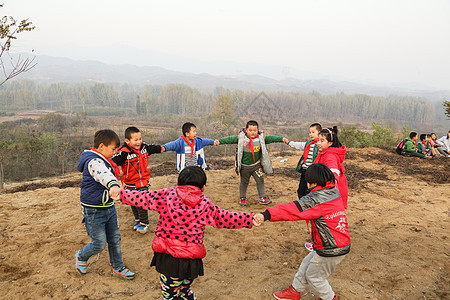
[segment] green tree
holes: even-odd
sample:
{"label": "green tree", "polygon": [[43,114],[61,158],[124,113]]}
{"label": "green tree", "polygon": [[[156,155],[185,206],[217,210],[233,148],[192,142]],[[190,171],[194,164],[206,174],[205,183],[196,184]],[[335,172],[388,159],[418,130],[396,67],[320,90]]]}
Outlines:
{"label": "green tree", "polygon": [[[0,19],[0,62],[1,68],[3,72],[3,79],[1,79],[0,86],[4,84],[8,80],[20,74],[29,70],[35,66],[34,58],[23,58],[20,56],[16,59],[11,59],[8,65],[3,60],[3,55],[8,52],[9,52],[12,42],[17,39],[17,35],[23,32],[35,30],[35,26],[33,26],[32,22],[26,19],[19,21],[14,18],[10,16],[5,16]],[[4,4],[0,4],[0,8],[2,8]]]}

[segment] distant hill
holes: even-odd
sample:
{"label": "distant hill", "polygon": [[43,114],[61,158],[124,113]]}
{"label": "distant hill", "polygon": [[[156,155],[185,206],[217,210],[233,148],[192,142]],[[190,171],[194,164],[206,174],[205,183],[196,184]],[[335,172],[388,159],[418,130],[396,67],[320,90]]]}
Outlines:
{"label": "distant hill", "polygon": [[28,72],[21,74],[20,79],[30,79],[42,83],[69,82],[73,83],[79,82],[124,83],[136,84],[165,85],[169,83],[182,83],[201,90],[211,91],[217,87],[222,87],[230,89],[235,89],[263,91],[306,92],[316,91],[322,94],[334,94],[338,92],[343,92],[347,94],[353,94],[357,93],[377,96],[402,95],[424,97],[430,100],[441,100],[450,96],[450,91],[429,89],[417,84],[417,88],[410,88],[415,84],[405,85],[376,86],[346,81],[334,81],[327,79],[320,79],[302,80],[294,78],[287,78],[279,80],[257,75],[216,76],[204,73],[198,74],[172,71],[157,66],[113,65],[95,61],[81,61],[58,57],[40,55],[35,58],[37,66]]}

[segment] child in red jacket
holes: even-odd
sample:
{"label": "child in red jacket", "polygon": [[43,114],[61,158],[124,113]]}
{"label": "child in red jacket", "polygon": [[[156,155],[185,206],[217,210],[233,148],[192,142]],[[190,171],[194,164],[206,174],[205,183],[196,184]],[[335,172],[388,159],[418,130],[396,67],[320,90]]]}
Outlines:
{"label": "child in red jacket", "polygon": [[202,168],[197,166],[188,166],[181,171],[178,178],[178,186],[155,191],[135,191],[121,189],[120,197],[121,203],[140,207],[144,209],[157,211],[160,215],[152,245],[154,253],[151,266],[155,266],[160,275],[161,288],[164,299],[196,299],[190,287],[194,279],[204,275],[202,258],[207,254],[203,241],[205,225],[210,225],[216,228],[223,228],[236,229],[245,227],[251,229],[253,213],[240,213],[227,211],[216,206],[203,194],[207,178]]}
{"label": "child in red jacket", "polygon": [[255,214],[253,222],[255,226],[259,226],[265,221],[282,221],[311,220],[312,226],[311,235],[313,242],[313,250],[303,260],[294,278],[292,285],[288,289],[272,294],[276,299],[293,300],[300,300],[300,295],[310,284],[315,294],[316,292],[322,300],[338,300],[327,279],[336,267],[345,257],[349,253],[351,244],[347,220],[340,193],[335,186],[335,177],[329,168],[325,164],[317,163],[307,168],[305,175],[308,188],[312,191],[297,201],[277,205],[268,209],[262,213]]}
{"label": "child in red jacket", "polygon": [[336,181],[337,188],[338,188],[343,202],[344,208],[347,209],[348,207],[347,200],[348,202],[348,187],[347,180],[345,174],[345,169],[343,163],[345,157],[346,151],[346,147],[342,145],[339,141],[337,134],[338,131],[336,125],[332,128],[326,128],[322,130],[319,134],[319,138],[317,144],[319,153],[313,163],[322,163],[326,165],[333,173],[335,177]]}
{"label": "child in red jacket", "polygon": [[[122,168],[122,180],[126,189],[135,190],[149,190],[150,171],[148,168],[149,155],[156,153],[160,153],[165,151],[164,147],[159,145],[148,144],[142,141],[142,136],[140,130],[135,127],[128,127],[125,131],[125,143],[117,149],[117,154],[113,156],[112,160],[119,166]],[[135,222],[133,229],[140,233],[144,234],[147,232],[149,227],[148,212],[142,208],[132,206],[132,211],[134,216]]]}

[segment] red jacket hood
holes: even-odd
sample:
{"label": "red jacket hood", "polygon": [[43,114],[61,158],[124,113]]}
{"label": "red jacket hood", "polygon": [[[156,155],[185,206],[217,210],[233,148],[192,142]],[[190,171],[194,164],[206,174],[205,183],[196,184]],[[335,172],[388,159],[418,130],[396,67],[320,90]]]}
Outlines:
{"label": "red jacket hood", "polygon": [[330,147],[322,151],[322,155],[326,153],[326,152],[335,154],[338,158],[340,163],[344,163],[343,162],[345,158],[346,150],[347,150],[346,146],[342,146],[338,148],[334,147]]}
{"label": "red jacket hood", "polygon": [[193,207],[195,206],[202,201],[202,199],[203,193],[200,188],[193,186],[187,185],[183,185],[185,186],[178,186],[176,189],[177,196],[182,200],[182,203],[188,206]]}

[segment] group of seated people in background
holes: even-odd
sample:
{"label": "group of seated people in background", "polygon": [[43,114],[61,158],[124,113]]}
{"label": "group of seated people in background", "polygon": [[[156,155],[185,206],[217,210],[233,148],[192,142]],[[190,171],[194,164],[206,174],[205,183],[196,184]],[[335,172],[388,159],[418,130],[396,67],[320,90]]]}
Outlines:
{"label": "group of seated people in background", "polygon": [[442,137],[438,139],[435,133],[427,134],[420,134],[420,137],[417,132],[411,132],[408,138],[403,142],[401,154],[407,156],[413,156],[421,158],[442,157],[450,157],[450,131],[448,131],[447,135]]}

